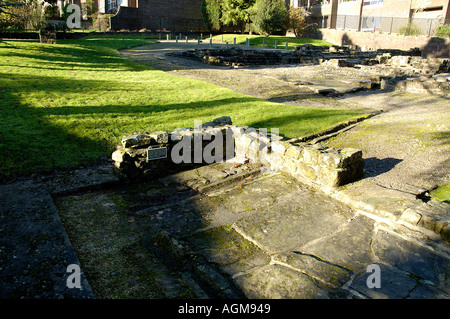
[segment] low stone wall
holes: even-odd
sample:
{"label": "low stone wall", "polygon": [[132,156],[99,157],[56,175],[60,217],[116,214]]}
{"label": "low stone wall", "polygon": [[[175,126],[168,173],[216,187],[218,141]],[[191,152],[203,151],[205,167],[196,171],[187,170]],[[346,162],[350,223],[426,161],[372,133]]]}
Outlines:
{"label": "low stone wall", "polygon": [[[283,140],[278,134],[262,129],[257,130],[253,128],[233,126],[229,117],[222,117],[205,124],[198,128],[183,128],[168,132],[136,133],[123,137],[122,143],[112,155],[116,168],[131,179],[154,178],[189,169],[198,166],[229,160],[244,162],[248,161],[261,164],[269,169],[287,174],[304,183],[336,187],[352,182],[362,177],[364,165],[361,151],[354,149],[337,149],[325,147],[319,144],[295,143]],[[159,152],[164,153],[162,158],[151,160],[146,152]]]}
{"label": "low stone wall", "polygon": [[233,47],[226,49],[197,49],[171,53],[174,56],[196,60],[208,64],[216,65],[235,66],[258,65],[296,64],[300,62],[300,56],[295,52],[289,52],[277,50],[254,50],[248,49],[244,50],[240,48]]}
{"label": "low stone wall", "polygon": [[414,36],[407,36],[396,34],[391,34],[376,32],[369,32],[349,30],[319,29],[319,32],[315,35],[311,35],[311,37],[318,38],[340,45],[355,46],[361,47],[365,46],[372,49],[393,49],[408,50],[417,47],[421,49],[423,57],[431,58],[433,57],[448,58],[450,55],[450,39],[445,39],[436,37]]}

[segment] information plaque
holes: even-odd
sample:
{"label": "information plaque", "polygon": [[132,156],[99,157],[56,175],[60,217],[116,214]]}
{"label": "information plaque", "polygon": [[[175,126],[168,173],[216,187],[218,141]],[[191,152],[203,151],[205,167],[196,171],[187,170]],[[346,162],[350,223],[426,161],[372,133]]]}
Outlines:
{"label": "information plaque", "polygon": [[149,161],[167,158],[167,147],[155,147],[147,149],[147,160]]}

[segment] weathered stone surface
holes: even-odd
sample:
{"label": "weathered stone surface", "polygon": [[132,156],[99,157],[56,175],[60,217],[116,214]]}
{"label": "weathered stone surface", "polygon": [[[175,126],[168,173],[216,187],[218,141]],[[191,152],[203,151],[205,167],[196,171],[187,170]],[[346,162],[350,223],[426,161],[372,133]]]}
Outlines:
{"label": "weathered stone surface", "polygon": [[216,264],[226,273],[232,276],[242,272],[247,271],[257,266],[262,266],[270,263],[270,258],[266,253],[234,231],[230,226],[221,226],[194,234],[188,239],[191,246],[195,248],[196,252],[202,254],[207,260]]}
{"label": "weathered stone surface", "polygon": [[149,146],[152,142],[153,138],[147,133],[136,133],[122,137],[122,144],[124,148],[141,147]]}
{"label": "weathered stone surface", "polygon": [[334,287],[340,287],[350,280],[352,272],[342,267],[333,264],[326,260],[324,260],[317,256],[305,254],[295,251],[277,254],[272,259],[277,263],[283,264],[306,274],[310,277],[323,282],[327,285],[330,285]]}
{"label": "weathered stone surface", "polygon": [[450,299],[450,294],[429,285],[419,285],[408,295],[406,299]]}
{"label": "weathered stone surface", "polygon": [[53,44],[57,43],[56,42],[56,30],[54,26],[49,26],[45,28],[39,30],[39,33],[40,43]]}
{"label": "weathered stone surface", "polygon": [[374,299],[403,299],[409,296],[411,292],[417,285],[416,280],[404,272],[402,272],[392,267],[381,264],[377,264],[380,268],[380,278],[381,288],[372,287],[374,288],[369,288],[367,284],[368,277],[373,273],[371,272],[363,272],[354,279],[350,287],[368,297]]}
{"label": "weathered stone surface", "polygon": [[237,285],[249,299],[329,299],[327,290],[318,286],[311,278],[301,273],[279,265],[269,265],[257,269],[250,274],[237,277],[235,281]]}
{"label": "weathered stone surface", "polygon": [[347,203],[354,208],[359,209],[392,219],[397,220],[405,210],[417,204],[415,195],[408,193],[386,188],[372,183],[364,179],[348,185],[335,194],[338,199]]}
{"label": "weathered stone surface", "polygon": [[363,216],[359,216],[347,223],[342,223],[340,229],[328,236],[324,236],[320,240],[307,244],[303,247],[299,247],[299,251],[305,254],[316,256],[332,264],[352,271],[356,273],[372,262],[371,243],[373,233],[374,221]]}
{"label": "weathered stone surface", "polygon": [[410,241],[405,240],[392,233],[380,230],[375,237],[372,246],[374,254],[383,262],[413,275],[417,278],[433,283],[435,285],[443,287],[448,290],[449,284],[449,279],[450,267],[447,259],[434,252],[429,248],[423,247]]}
{"label": "weathered stone surface", "polygon": [[149,134],[150,138],[154,140],[157,144],[165,144],[169,143],[169,136],[168,132],[162,131],[156,131],[158,132],[153,132]]}
{"label": "weathered stone surface", "polygon": [[284,198],[269,208],[261,209],[247,217],[244,217],[232,225],[240,234],[249,239],[257,245],[270,253],[275,253],[283,251],[287,249],[294,249],[320,237],[335,231],[343,224],[344,224],[351,214],[346,207],[317,193],[301,189],[295,192],[291,191],[289,198]]}
{"label": "weathered stone surface", "polygon": [[[196,163],[195,152],[197,137],[201,142],[201,155],[208,148],[215,162],[234,157],[246,158],[252,162],[266,165],[272,170],[286,173],[302,181],[308,181],[312,183],[319,183],[333,187],[339,186],[356,180],[362,176],[364,164],[361,151],[351,149],[337,150],[324,147],[318,143],[312,145],[308,144],[299,145],[284,141],[272,134],[267,134],[266,130],[257,130],[252,128],[232,126],[230,117],[224,116],[204,124],[199,132],[202,136],[194,137],[195,129],[183,128],[169,132],[137,133],[126,136],[122,139],[122,148],[118,148],[112,155],[116,167],[127,175],[135,177],[139,175],[150,177],[156,172],[160,175],[175,163],[171,158],[149,162],[146,157],[145,147],[152,145],[166,145],[170,154],[171,147],[176,147],[176,143],[187,143],[180,160],[185,164]],[[209,144],[213,137],[217,138],[222,136],[221,149],[217,150]],[[205,159],[202,155],[203,162],[197,164],[205,164]],[[184,140],[187,135],[189,140]]]}

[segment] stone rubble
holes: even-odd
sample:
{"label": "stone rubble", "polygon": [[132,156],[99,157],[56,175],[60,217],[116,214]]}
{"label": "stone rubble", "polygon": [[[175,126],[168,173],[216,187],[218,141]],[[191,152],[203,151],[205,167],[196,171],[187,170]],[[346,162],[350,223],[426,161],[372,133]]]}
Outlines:
{"label": "stone rubble", "polygon": [[351,84],[355,86],[352,90],[342,93],[331,88],[327,89],[317,89],[317,94],[332,96],[355,93],[362,90],[382,90],[443,95],[448,95],[450,91],[450,82],[448,81],[450,72],[450,59],[438,58],[422,58],[420,49],[416,48],[405,51],[394,49],[381,49],[369,51],[363,51],[359,49],[351,49],[347,46],[317,46],[307,44],[296,47],[295,51],[277,50],[243,49],[238,47],[194,49],[186,51],[167,53],[172,56],[190,59],[212,65],[235,67],[244,67],[264,65],[284,65],[295,64],[318,65],[335,68],[373,68],[378,71],[379,75],[373,77],[369,80],[365,79],[361,80],[355,79]]}
{"label": "stone rubble", "polygon": [[[303,45],[296,48],[303,63],[310,63],[339,68],[344,67],[360,68],[362,66],[380,68],[380,76],[372,78],[371,81],[360,81],[360,83],[353,83],[367,89],[393,90],[406,92],[445,95],[450,94],[450,82],[448,82],[450,70],[450,59],[436,58],[422,58],[420,50],[415,48],[408,51],[381,49],[374,51],[367,51],[351,50],[347,47],[339,47],[335,46],[329,47],[307,45]],[[336,92],[317,92],[325,95]]]}

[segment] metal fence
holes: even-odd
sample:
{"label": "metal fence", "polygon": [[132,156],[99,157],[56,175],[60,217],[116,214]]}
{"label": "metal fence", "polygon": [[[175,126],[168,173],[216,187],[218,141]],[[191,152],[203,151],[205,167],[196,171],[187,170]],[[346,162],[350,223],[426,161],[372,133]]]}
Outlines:
{"label": "metal fence", "polygon": [[329,16],[310,17],[310,22],[317,24],[319,28],[332,28],[344,30],[353,30],[377,32],[394,33],[409,35],[415,35],[434,36],[437,26],[445,24],[450,24],[450,20],[437,19],[417,18],[386,17],[368,16],[346,15],[327,15]]}

